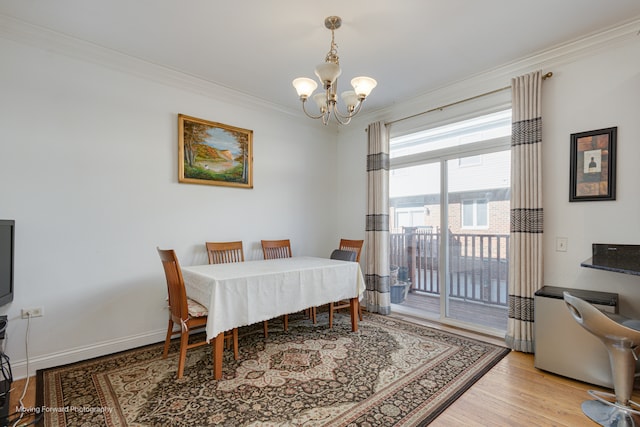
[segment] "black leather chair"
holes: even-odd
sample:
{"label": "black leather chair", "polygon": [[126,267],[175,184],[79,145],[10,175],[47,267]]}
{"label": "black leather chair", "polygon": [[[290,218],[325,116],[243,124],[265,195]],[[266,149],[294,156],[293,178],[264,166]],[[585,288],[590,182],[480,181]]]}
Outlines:
{"label": "black leather chair", "polygon": [[[351,250],[335,249],[331,254],[329,258],[343,261],[356,262],[358,254],[357,252]],[[329,304],[329,327],[332,328],[333,326],[334,312],[340,309],[350,308],[350,301],[339,301],[337,302],[333,302]]]}
{"label": "black leather chair", "polygon": [[345,250],[336,249],[331,253],[330,258],[331,259],[355,262],[356,260],[357,254],[355,251]]}

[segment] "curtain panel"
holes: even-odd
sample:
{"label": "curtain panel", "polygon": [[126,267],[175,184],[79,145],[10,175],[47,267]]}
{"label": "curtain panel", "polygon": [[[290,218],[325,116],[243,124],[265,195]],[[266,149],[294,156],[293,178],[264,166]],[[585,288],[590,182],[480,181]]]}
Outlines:
{"label": "curtain panel", "polygon": [[542,72],[538,71],[512,79],[512,104],[511,187],[509,273],[508,320],[505,340],[508,347],[521,352],[533,353],[535,348],[533,331],[534,313],[534,293],[543,285],[543,257],[542,250],[543,228],[542,185],[542,133],[541,100]]}
{"label": "curtain panel", "polygon": [[389,314],[391,310],[390,301],[390,264],[389,205],[388,189],[389,185],[389,141],[388,130],[383,122],[376,122],[368,125],[367,186],[367,207],[365,241],[366,249],[365,282],[366,282],[365,305],[367,311],[383,314]]}

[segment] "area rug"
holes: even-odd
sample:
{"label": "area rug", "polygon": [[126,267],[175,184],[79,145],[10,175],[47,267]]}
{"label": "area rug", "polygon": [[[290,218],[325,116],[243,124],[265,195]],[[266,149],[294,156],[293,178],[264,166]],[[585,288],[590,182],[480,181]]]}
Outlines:
{"label": "area rug", "polygon": [[212,380],[211,347],[205,346],[188,351],[184,377],[177,381],[177,344],[173,346],[169,358],[161,359],[162,343],[70,365],[37,371],[37,409],[44,414],[40,426],[209,426],[426,426],[508,353],[509,349],[385,316],[366,313],[357,333],[350,332],[350,317],[337,315],[333,329],[328,328],[326,314],[320,316],[316,325],[302,317],[291,317],[287,333],[273,321],[267,339],[262,336],[261,326],[244,328],[240,332],[240,358],[235,362],[231,351],[225,351],[222,380]]}

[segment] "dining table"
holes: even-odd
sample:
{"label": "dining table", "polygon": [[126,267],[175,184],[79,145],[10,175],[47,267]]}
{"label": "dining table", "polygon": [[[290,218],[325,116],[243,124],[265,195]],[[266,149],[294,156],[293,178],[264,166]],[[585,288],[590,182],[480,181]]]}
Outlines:
{"label": "dining table", "polygon": [[262,322],[284,315],[342,300],[350,300],[351,330],[356,333],[358,329],[358,311],[359,299],[365,289],[364,279],[359,263],[318,257],[301,256],[296,257],[262,260],[254,260],[235,263],[197,265],[181,267],[187,296],[208,308],[208,317],[206,327],[207,340],[213,342],[213,376],[217,380],[222,379],[222,360],[224,332],[235,328]]}

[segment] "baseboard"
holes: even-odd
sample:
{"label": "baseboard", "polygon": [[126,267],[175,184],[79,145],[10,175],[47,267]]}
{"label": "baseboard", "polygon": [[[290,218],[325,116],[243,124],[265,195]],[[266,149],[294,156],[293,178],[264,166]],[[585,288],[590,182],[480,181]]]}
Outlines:
{"label": "baseboard", "polygon": [[[89,359],[114,353],[142,346],[164,341],[166,334],[166,329],[125,337],[90,345],[91,346],[79,347],[65,351],[29,358],[28,365],[29,376],[34,376],[37,370],[54,367]],[[27,377],[27,359],[12,361],[11,366],[14,380]]]}

